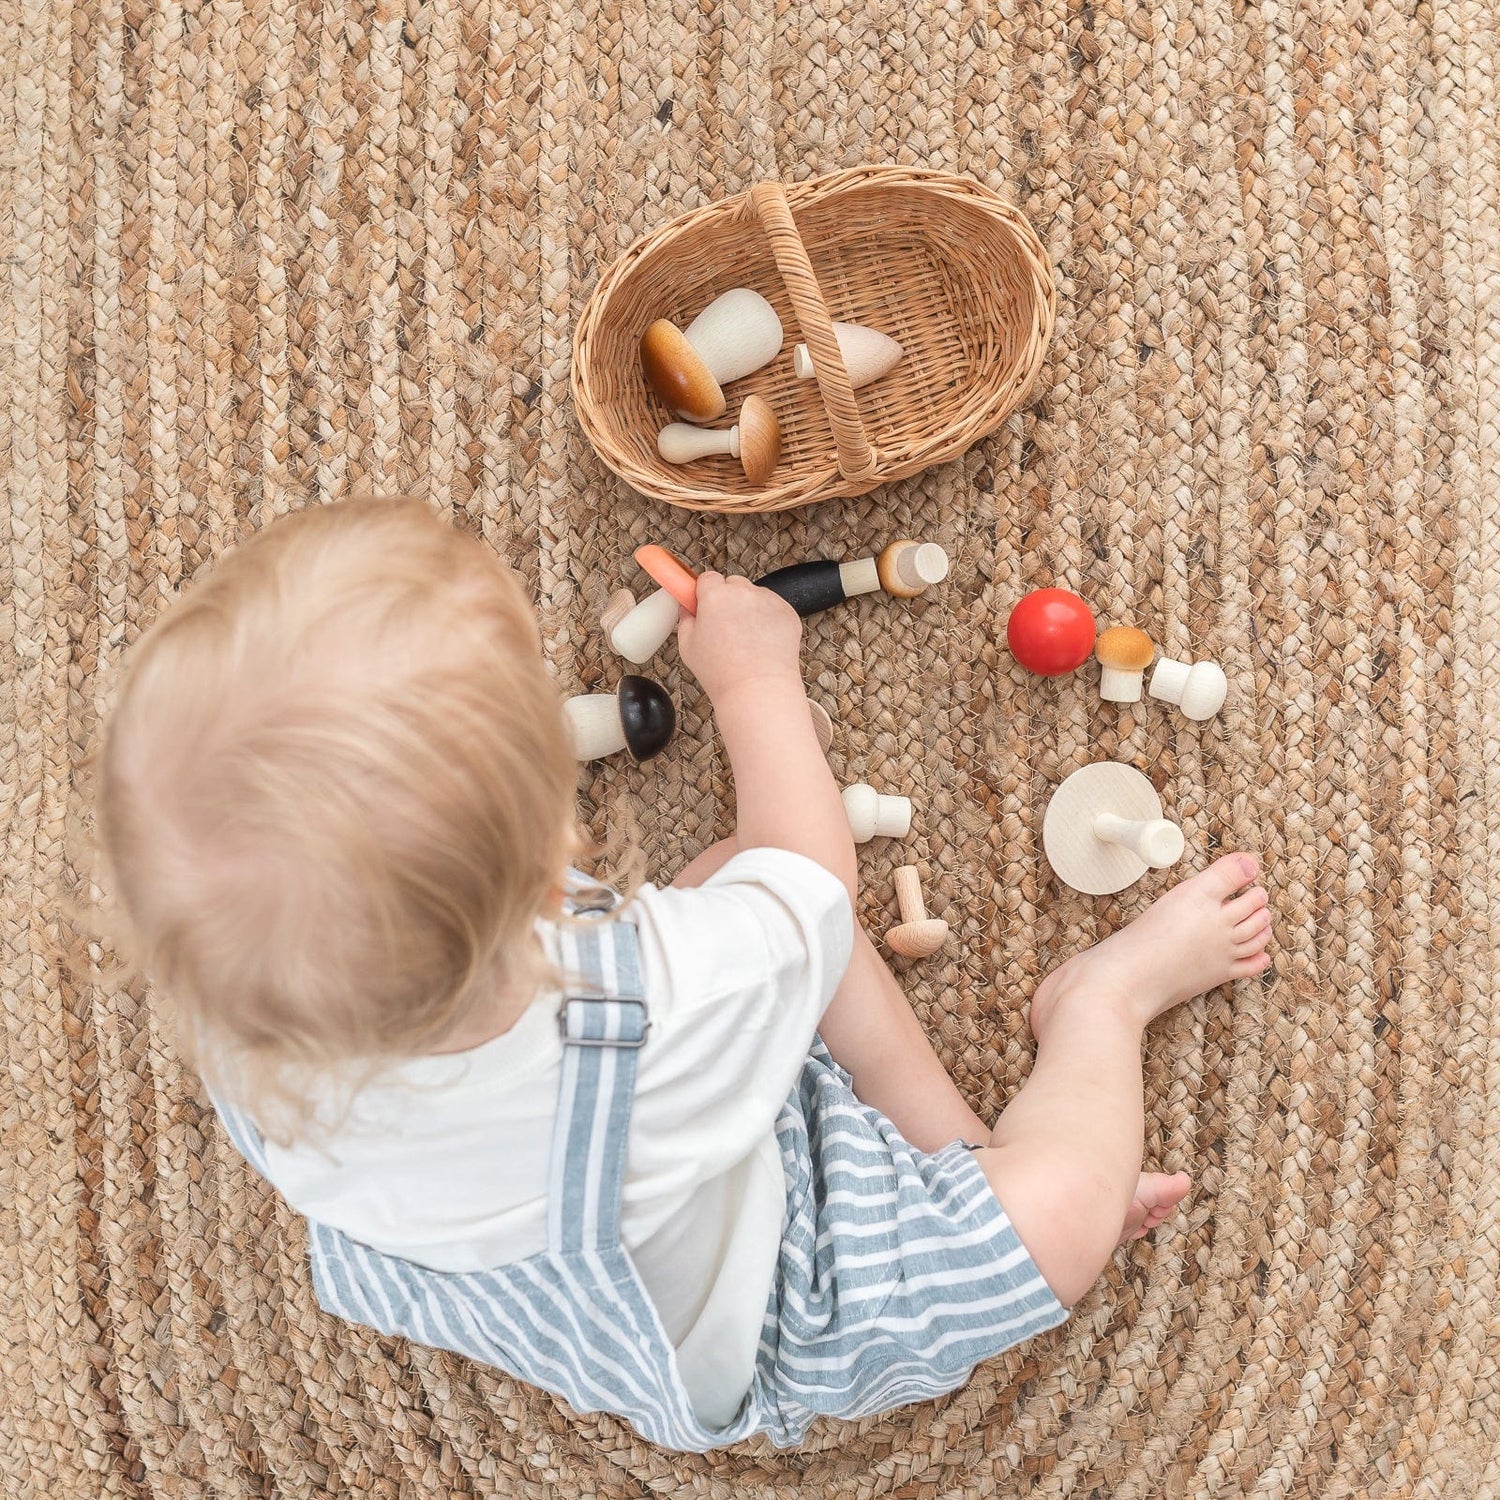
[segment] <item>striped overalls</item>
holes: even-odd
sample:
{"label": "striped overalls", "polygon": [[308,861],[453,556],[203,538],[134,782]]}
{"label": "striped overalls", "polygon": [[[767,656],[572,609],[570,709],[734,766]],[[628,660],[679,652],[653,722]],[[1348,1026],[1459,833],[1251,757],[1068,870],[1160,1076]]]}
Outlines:
{"label": "striped overalls", "polygon": [[[703,1452],[763,1431],[777,1447],[795,1446],[817,1415],[860,1417],[941,1394],[965,1383],[976,1362],[1065,1318],[961,1141],[933,1154],[915,1152],[883,1117],[859,1104],[819,1039],[776,1125],[789,1185],[782,1260],[768,1300],[754,1381],[734,1420],[717,1430],[699,1422],[678,1371],[676,1353],[619,1233],[621,1195],[638,1056],[650,1029],[632,923],[607,919],[559,926],[565,969],[574,981],[558,1012],[564,1060],[550,1167],[548,1248],[523,1260],[473,1274],[439,1271],[370,1248],[327,1226],[308,1224],[314,1290],[322,1308],[353,1322],[472,1357],[562,1397],[578,1412],[607,1411],[624,1417],[641,1435],[665,1448]],[[258,1133],[247,1115],[222,1105],[218,1110],[236,1147],[258,1171],[267,1170]],[[827,1203],[842,1203],[830,1234]]]}

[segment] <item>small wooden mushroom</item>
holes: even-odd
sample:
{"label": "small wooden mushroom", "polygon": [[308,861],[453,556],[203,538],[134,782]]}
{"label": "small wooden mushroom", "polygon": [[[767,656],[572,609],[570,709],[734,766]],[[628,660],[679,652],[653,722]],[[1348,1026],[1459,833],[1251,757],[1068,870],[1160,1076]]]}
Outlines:
{"label": "small wooden mushroom", "polygon": [[597,759],[625,748],[638,763],[654,757],[669,743],[676,729],[675,707],[665,689],[647,677],[629,674],[622,677],[616,693],[579,695],[566,699],[563,706],[576,758],[582,761]]}
{"label": "small wooden mushroom", "polygon": [[946,940],[950,928],[945,920],[927,916],[923,902],[918,867],[906,864],[895,871],[895,885],[902,922],[886,932],[886,943],[895,952],[907,957],[920,958],[934,953]]}
{"label": "small wooden mushroom", "polygon": [[904,796],[879,794],[868,783],[857,783],[842,790],[842,797],[854,841],[861,844],[876,836],[904,838],[911,830],[912,801]]}
{"label": "small wooden mushroom", "polygon": [[766,299],[749,288],[734,288],[712,301],[684,331],[667,319],[657,319],[643,333],[640,348],[644,373],[654,392],[670,410],[693,422],[712,421],[727,408],[722,386],[768,363],[782,348],[783,332],[779,317]]}
{"label": "small wooden mushroom", "polygon": [[834,731],[832,718],[820,703],[810,699],[809,707],[815,733],[821,750],[826,756],[831,747]]}
{"label": "small wooden mushroom", "polygon": [[1142,696],[1143,674],[1155,655],[1155,647],[1146,633],[1134,627],[1114,626],[1102,632],[1096,641],[1095,654],[1101,665],[1100,696],[1104,701],[1126,703],[1138,702]]}
{"label": "small wooden mushroom", "polygon": [[1206,720],[1219,712],[1227,695],[1227,678],[1221,667],[1212,661],[1202,661],[1190,664],[1163,657],[1157,662],[1148,685],[1151,696],[1178,705],[1190,720]]}
{"label": "small wooden mushroom", "polygon": [[743,404],[738,422],[727,429],[706,429],[686,423],[672,423],[659,432],[657,442],[658,452],[665,461],[675,464],[686,463],[705,456],[726,455],[739,460],[747,479],[756,484],[764,484],[779,462],[781,441],[779,424],[769,404],[760,396],[750,395]]}
{"label": "small wooden mushroom", "polygon": [[635,665],[644,664],[660,649],[675,628],[683,611],[676,599],[663,588],[657,588],[637,603],[629,590],[621,588],[614,593],[601,617],[601,624],[612,649]]}
{"label": "small wooden mushroom", "polygon": [[[904,351],[896,340],[881,332],[858,324],[834,322],[832,326],[852,388],[859,389],[884,375],[900,360]],[[816,372],[806,343],[796,343],[793,353],[793,365],[796,376],[801,379],[814,378]]]}
{"label": "small wooden mushroom", "polygon": [[860,595],[883,589],[895,597],[912,598],[948,575],[948,554],[937,543],[922,543],[904,539],[892,543],[879,554],[842,563],[823,558],[781,567],[757,579],[757,583],[782,595],[804,618]]}

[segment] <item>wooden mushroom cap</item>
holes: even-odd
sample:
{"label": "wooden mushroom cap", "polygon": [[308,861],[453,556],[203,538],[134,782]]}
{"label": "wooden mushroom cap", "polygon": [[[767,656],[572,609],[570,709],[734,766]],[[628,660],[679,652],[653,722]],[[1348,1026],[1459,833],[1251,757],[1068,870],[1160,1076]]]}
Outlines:
{"label": "wooden mushroom cap", "polygon": [[928,956],[936,951],[946,940],[949,930],[949,925],[946,920],[939,918],[928,918],[901,924],[889,930],[886,935],[887,945],[895,952],[906,957],[919,958]]}
{"label": "wooden mushroom cap", "polygon": [[758,395],[749,395],[741,408],[738,424],[739,458],[747,478],[754,484],[764,483],[774,470],[780,458],[781,438],[779,424],[769,403]]}
{"label": "wooden mushroom cap", "polygon": [[684,333],[668,320],[658,319],[649,326],[641,338],[640,353],[645,375],[654,392],[669,409],[693,421],[701,422],[715,419],[726,410],[726,402],[721,386]]}
{"label": "wooden mushroom cap", "polygon": [[1095,654],[1102,665],[1124,671],[1142,671],[1151,664],[1155,654],[1155,647],[1149,636],[1137,627],[1115,626],[1104,630],[1097,639]]}
{"label": "wooden mushroom cap", "polygon": [[653,680],[639,675],[627,674],[621,678],[617,694],[621,726],[628,751],[637,762],[642,762],[657,755],[672,738],[676,727],[675,707],[666,690]]}

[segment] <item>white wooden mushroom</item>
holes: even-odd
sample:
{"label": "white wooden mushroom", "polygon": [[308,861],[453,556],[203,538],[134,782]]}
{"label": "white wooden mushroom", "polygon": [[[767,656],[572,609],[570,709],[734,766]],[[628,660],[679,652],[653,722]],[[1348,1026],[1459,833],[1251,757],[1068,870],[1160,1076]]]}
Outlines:
{"label": "white wooden mushroom", "polygon": [[647,662],[665,642],[675,628],[681,615],[681,606],[666,590],[658,588],[636,603],[628,590],[616,590],[600,619],[611,647],[620,655],[638,665]]}
{"label": "white wooden mushroom", "polygon": [[842,797],[855,843],[863,843],[876,836],[904,838],[911,830],[912,802],[904,796],[880,794],[868,783],[857,783],[842,790]]}
{"label": "white wooden mushroom", "polygon": [[1200,661],[1192,664],[1163,657],[1158,660],[1150,678],[1148,690],[1153,697],[1178,705],[1187,717],[1194,720],[1205,720],[1218,713],[1227,696],[1227,678],[1221,667],[1212,661]]}

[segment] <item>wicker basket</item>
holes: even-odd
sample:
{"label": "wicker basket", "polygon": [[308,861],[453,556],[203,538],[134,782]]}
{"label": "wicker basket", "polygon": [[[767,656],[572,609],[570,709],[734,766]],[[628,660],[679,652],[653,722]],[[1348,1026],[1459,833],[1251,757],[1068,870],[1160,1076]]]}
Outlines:
{"label": "wicker basket", "polygon": [[[606,465],[642,493],[689,509],[760,513],[861,493],[955,456],[996,427],[1022,402],[1043,360],[1055,319],[1056,289],[1041,244],[1022,214],[980,184],[945,172],[893,166],[855,168],[799,184],[760,183],[744,194],[689,212],[639,240],[603,274],[580,320],[573,349],[572,391],[583,430]],[[648,324],[663,316],[684,327],[716,296],[734,286],[753,287],[773,304],[786,329],[783,350],[772,362],[726,387],[728,410],[716,425],[728,427],[751,392],[768,399],[782,427],[782,457],[768,483],[755,485],[726,457],[670,465],[656,453],[656,432],[675,418],[656,398],[643,376],[638,343]],[[889,373],[854,393],[831,327],[832,320],[867,324],[899,340],[905,355]],[[791,344],[806,341],[817,373],[813,380],[794,376]]]}

